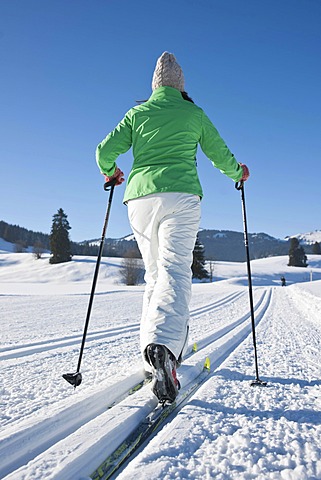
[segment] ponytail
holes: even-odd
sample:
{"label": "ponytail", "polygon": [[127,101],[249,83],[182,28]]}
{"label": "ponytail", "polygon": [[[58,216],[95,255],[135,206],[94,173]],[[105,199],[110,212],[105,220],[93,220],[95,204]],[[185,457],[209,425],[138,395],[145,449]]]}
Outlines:
{"label": "ponytail", "polygon": [[188,101],[192,103],[194,103],[194,102],[191,97],[188,97],[190,96],[186,93],[188,92],[182,91],[181,94],[184,100]]}

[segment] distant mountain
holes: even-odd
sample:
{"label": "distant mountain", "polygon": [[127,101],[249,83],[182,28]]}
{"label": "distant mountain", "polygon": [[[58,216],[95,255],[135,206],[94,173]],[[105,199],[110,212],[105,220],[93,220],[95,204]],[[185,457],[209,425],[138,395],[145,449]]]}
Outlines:
{"label": "distant mountain", "polygon": [[[203,229],[199,231],[199,239],[205,250],[205,258],[208,260],[231,261],[242,262],[246,260],[243,233],[224,230],[207,230]],[[284,240],[277,239],[264,233],[248,234],[249,240],[249,245],[251,258],[263,258],[271,256],[284,255],[288,254],[289,248],[289,242]],[[134,235],[130,235],[117,239],[106,238],[105,242],[104,255],[109,256],[125,256],[130,250],[135,252],[138,257],[140,255]],[[95,239],[88,242],[90,246],[99,245],[99,240]]]}
{"label": "distant mountain", "polygon": [[[119,239],[106,238],[104,244],[104,248],[103,255],[107,256],[116,257],[123,257],[130,252],[134,253],[137,258],[141,256],[138,248],[137,243],[133,234],[131,234],[126,236]],[[85,242],[80,242],[80,245],[87,243],[90,247],[99,246],[101,242],[101,239],[95,239]]]}
{"label": "distant mountain", "polygon": [[[205,250],[205,258],[209,260],[242,262],[246,260],[245,253],[243,233],[234,231],[222,230],[201,229],[199,232],[199,239]],[[304,234],[299,234],[286,237],[284,240],[275,238],[265,233],[248,233],[251,259],[265,258],[270,256],[287,255],[289,251],[290,238],[296,237],[304,246],[305,251],[308,255],[312,253],[312,247],[315,242],[321,243],[321,229],[316,231]],[[0,220],[0,238],[14,245],[19,243],[24,245],[25,251],[31,251],[30,249],[37,241],[42,243],[45,249],[49,251],[49,235],[30,231],[15,225],[8,224]],[[134,235],[131,234],[118,239],[106,238],[104,245],[103,256],[120,257],[125,257],[129,252],[140,258],[140,255]],[[73,255],[97,255],[101,239],[94,239],[81,242],[72,242],[72,251]],[[16,251],[5,247],[6,243],[0,243],[0,249],[7,251]]]}
{"label": "distant mountain", "polygon": [[303,234],[299,234],[286,237],[286,240],[290,240],[292,238],[297,238],[302,245],[312,245],[316,242],[321,244],[321,230],[315,230],[315,231]]}
{"label": "distant mountain", "polygon": [[[206,259],[210,259],[223,261],[234,261],[238,262],[246,260],[244,241],[244,237],[243,233],[224,230],[204,230],[199,231],[199,239],[204,246]],[[252,259],[263,258],[271,256],[286,255],[289,250],[289,245],[287,241],[281,240],[264,233],[248,233],[250,255]]]}
{"label": "distant mountain", "polygon": [[[206,260],[228,261],[243,262],[246,258],[243,233],[233,231],[203,229],[199,231],[199,240],[204,247]],[[283,240],[275,238],[265,233],[248,233],[250,255],[251,259],[265,258],[272,256],[287,255],[289,251],[290,241],[291,236]],[[119,239],[106,238],[105,243],[104,256],[124,256],[130,250],[135,252],[137,256],[140,256],[136,241],[134,235],[128,235]],[[312,245],[314,241],[304,246],[306,253],[312,253]],[[91,240],[88,242],[91,246],[99,244],[99,240]]]}

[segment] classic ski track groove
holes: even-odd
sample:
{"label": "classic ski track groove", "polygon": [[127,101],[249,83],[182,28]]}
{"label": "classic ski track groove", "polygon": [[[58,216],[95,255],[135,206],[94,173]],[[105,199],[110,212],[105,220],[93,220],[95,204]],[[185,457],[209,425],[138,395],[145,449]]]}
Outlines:
{"label": "classic ski track groove", "polygon": [[[81,344],[82,334],[77,334],[77,335],[60,338],[33,343],[15,346],[0,350],[0,360],[8,360],[8,359],[26,356],[41,352],[46,352],[50,350],[54,350],[68,346]],[[86,337],[86,342],[90,342],[122,334],[127,333],[131,333],[139,330],[139,323],[135,323],[130,325],[111,328],[88,333]],[[11,353],[5,353],[9,351]],[[54,345],[50,344],[54,343]]]}
{"label": "classic ski track groove", "polygon": [[[19,357],[19,358],[41,352],[43,353],[52,350],[54,350],[68,346],[76,345],[80,344],[82,337],[82,333],[63,337],[54,338],[32,343],[28,343],[0,348],[0,359],[1,361]],[[88,332],[86,338],[86,343],[114,336],[120,333],[131,333],[139,330],[139,324],[138,322],[125,326],[114,327],[106,329]],[[192,310],[190,316],[192,317],[201,315],[206,312],[210,312],[217,308],[223,307],[228,303],[235,300],[244,295],[244,292],[237,292],[239,293],[234,293],[220,299],[208,305]]]}
{"label": "classic ski track groove", "polygon": [[[50,432],[47,427],[47,419],[35,425],[29,426],[28,418],[22,424],[22,428],[17,432],[17,428],[7,427],[7,430],[13,429],[13,433],[9,435],[4,431],[0,438],[0,454],[3,459],[3,449],[7,457],[0,471],[1,478],[39,456],[50,448],[54,448],[56,444],[88,424],[106,411],[113,402],[118,405],[118,399],[126,393],[118,394],[121,389],[119,383],[114,386],[115,393],[106,404],[106,390],[111,391],[113,386],[108,387],[103,391],[68,407],[62,411],[58,409],[48,420],[52,422],[53,417],[57,416],[58,433]],[[241,344],[251,331],[250,320],[250,311],[231,324],[209,335],[198,342],[198,349],[196,353],[192,353],[189,358],[195,355],[202,356],[202,350],[208,350],[213,342],[223,338],[234,330],[239,329],[246,321],[246,325],[241,328],[243,334],[241,340],[237,340],[235,345],[231,348],[227,348],[224,355],[211,362],[211,371],[217,369],[222,362]],[[259,297],[254,306],[256,323],[260,322],[271,302],[272,290],[268,288],[261,291]],[[233,298],[237,300],[244,296],[243,292],[230,295],[208,306],[193,310],[202,310],[207,312],[210,307],[214,310],[221,307]],[[14,457],[12,461],[7,453],[9,446]],[[16,451],[20,451],[19,458],[16,457]],[[6,440],[1,440],[2,435]],[[127,380],[127,391],[129,385]],[[136,378],[134,384],[138,383]],[[203,354],[204,358],[208,355]]]}
{"label": "classic ski track groove", "polygon": [[[165,418],[165,420],[154,426],[151,434],[141,442],[139,433],[132,445],[122,448],[126,441],[120,442],[114,452],[120,451],[118,463],[113,463],[110,471],[102,475],[98,473],[103,464],[114,454],[107,455],[104,461],[100,463],[90,476],[90,478],[104,480],[115,478],[118,472],[123,470],[145,447],[158,433],[166,424],[170,423],[180,410],[185,406],[188,401],[205,382],[210,374],[210,372],[202,378],[196,388],[183,399],[173,409]],[[265,291],[255,306],[255,310],[256,316],[255,321],[257,327],[271,304],[272,294],[272,288],[268,291]],[[215,370],[232,354],[235,349],[239,347],[248,336],[247,330],[252,330],[248,326],[242,329],[242,337],[240,342],[236,341],[232,342],[232,346],[228,352],[211,365],[211,371]],[[248,314],[233,323],[233,327],[228,331],[230,332],[237,326],[243,323],[244,319],[248,318],[251,314]],[[205,374],[203,369],[194,380],[196,381]],[[182,392],[188,391],[192,381],[183,388]],[[217,335],[214,341],[222,337],[222,335]],[[122,458],[125,453],[125,459]],[[214,364],[214,369],[212,368]],[[126,438],[130,436],[129,434]]]}
{"label": "classic ski track groove", "polygon": [[[166,406],[163,410],[153,411],[150,413],[151,423],[148,424],[147,428],[137,432],[134,428],[122,443],[120,443],[111,455],[107,456],[103,462],[99,464],[95,470],[91,473],[89,478],[93,480],[108,480],[113,478],[125,468],[145,447],[152,439],[166,424],[170,422],[204,383],[210,374],[210,370],[206,369],[204,363],[204,368],[194,380],[187,385],[179,392],[183,397],[177,397],[174,403]],[[128,443],[127,438],[133,436],[134,440]],[[145,435],[147,429],[147,437],[141,438]],[[115,459],[111,459],[115,453]],[[156,419],[153,418],[156,412]],[[158,405],[158,409],[162,408]],[[140,423],[136,426],[139,427]],[[105,470],[104,474],[101,473]],[[108,469],[106,470],[106,465]]]}
{"label": "classic ski track groove", "polygon": [[225,306],[228,302],[234,301],[241,297],[245,295],[245,292],[238,292],[229,295],[218,300],[208,305],[203,306],[198,308],[196,308],[190,312],[190,317],[195,317],[211,311],[214,309]]}

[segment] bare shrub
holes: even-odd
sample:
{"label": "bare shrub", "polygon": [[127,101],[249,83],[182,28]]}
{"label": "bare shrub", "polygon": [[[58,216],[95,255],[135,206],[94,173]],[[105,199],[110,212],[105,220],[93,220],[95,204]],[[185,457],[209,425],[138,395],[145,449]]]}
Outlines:
{"label": "bare shrub", "polygon": [[36,259],[41,259],[45,249],[43,244],[40,242],[38,241],[34,243],[33,250],[33,254]]}
{"label": "bare shrub", "polygon": [[144,274],[144,270],[142,267],[142,260],[136,257],[137,253],[133,250],[129,250],[125,255],[122,261],[120,272],[120,278],[121,282],[129,286],[133,286],[142,283]]}

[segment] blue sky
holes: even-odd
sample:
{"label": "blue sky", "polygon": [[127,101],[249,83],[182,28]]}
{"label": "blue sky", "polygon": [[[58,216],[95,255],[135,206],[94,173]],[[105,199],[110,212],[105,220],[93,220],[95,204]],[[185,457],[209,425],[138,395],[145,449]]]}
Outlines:
{"label": "blue sky", "polygon": [[[103,190],[103,181],[95,162],[95,147],[138,100],[148,98],[151,93],[151,79],[157,58],[165,50],[173,52],[184,71],[186,89],[196,103],[204,109],[237,159],[250,167],[251,177],[246,186],[246,201],[249,232],[265,232],[280,238],[321,228],[320,212],[321,142],[321,0],[166,0],[158,3],[145,0],[0,0],[0,160],[1,164],[0,219],[32,230],[50,233],[53,215],[63,207],[71,226],[70,236],[73,241],[100,238],[108,196]],[[240,196],[231,180],[221,174],[199,150],[198,157],[199,173],[204,192],[201,227],[243,231]],[[120,237],[130,233],[126,207],[122,203],[124,185],[116,189],[107,233],[108,237]],[[128,174],[133,158],[130,152],[118,159],[119,166]]]}

